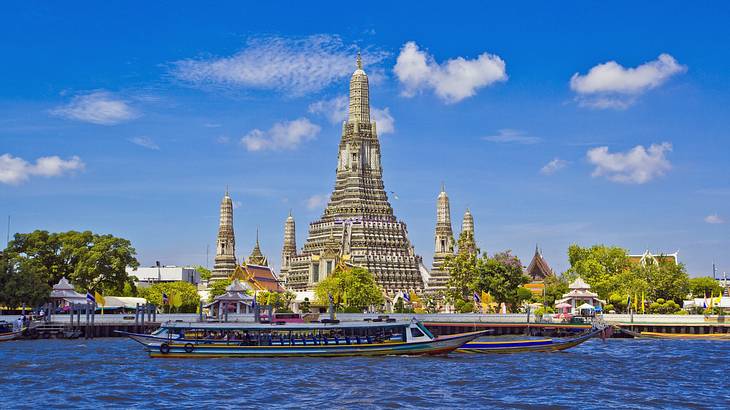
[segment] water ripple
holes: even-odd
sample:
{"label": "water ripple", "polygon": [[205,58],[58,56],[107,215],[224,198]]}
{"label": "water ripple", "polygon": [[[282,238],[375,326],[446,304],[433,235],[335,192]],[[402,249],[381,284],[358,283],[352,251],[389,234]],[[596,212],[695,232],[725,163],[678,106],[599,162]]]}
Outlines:
{"label": "water ripple", "polygon": [[58,340],[17,341],[0,344],[0,361],[3,367],[0,382],[3,388],[3,408],[44,406],[98,409],[110,407],[136,408],[187,407],[299,408],[305,407],[348,408],[440,408],[491,407],[526,408],[540,407],[571,408],[730,408],[730,396],[725,388],[725,378],[730,371],[725,352],[730,345],[725,342],[658,340],[593,340],[569,351],[550,354],[484,355],[452,355],[443,357],[328,358],[161,360],[149,359],[137,345],[126,339],[99,339],[81,342]]}

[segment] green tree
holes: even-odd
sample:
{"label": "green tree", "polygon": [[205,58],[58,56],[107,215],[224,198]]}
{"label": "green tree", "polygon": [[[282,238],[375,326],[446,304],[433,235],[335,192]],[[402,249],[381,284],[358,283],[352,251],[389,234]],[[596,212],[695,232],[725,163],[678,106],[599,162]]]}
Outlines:
{"label": "green tree", "polygon": [[315,294],[319,302],[325,305],[329,305],[329,295],[333,296],[335,308],[353,308],[361,310],[374,305],[378,306],[384,304],[384,299],[382,291],[376,283],[372,273],[365,269],[358,267],[347,269],[336,269],[333,273],[323,280],[319,282],[315,288]]}
{"label": "green tree", "polygon": [[51,290],[42,274],[40,262],[34,259],[22,258],[6,252],[0,252],[0,304],[10,308],[21,307],[25,302],[26,306],[33,307],[40,305],[48,299]]}
{"label": "green tree", "polygon": [[553,274],[547,276],[544,281],[545,288],[544,289],[544,301],[547,306],[553,306],[557,300],[563,297],[563,295],[569,291],[569,286],[567,278],[563,275],[557,275]]}
{"label": "green tree", "polygon": [[5,251],[22,259],[33,259],[34,275],[43,278],[47,285],[52,286],[64,276],[76,285],[80,291],[99,291],[107,294],[123,292],[125,285],[131,281],[126,273],[126,268],[140,266],[135,257],[136,252],[128,240],[108,235],[98,235],[88,231],[81,232],[73,231],[57,233],[38,230],[29,233],[17,233]]}
{"label": "green tree", "polygon": [[290,306],[296,295],[292,292],[288,291],[284,292],[278,292],[258,291],[256,294],[258,304],[263,305],[272,305],[275,310],[279,312],[290,312]]}
{"label": "green tree", "polygon": [[690,291],[689,280],[684,264],[667,263],[652,264],[639,268],[642,272],[638,275],[645,277],[648,285],[648,292],[646,296],[651,300],[655,301],[662,299],[667,301],[672,300],[677,303],[681,303]]}
{"label": "green tree", "polygon": [[606,299],[615,288],[618,275],[630,269],[630,262],[628,258],[626,250],[619,247],[611,247],[603,245],[595,245],[589,248],[584,248],[574,244],[569,247],[568,252],[569,261],[571,266],[566,273],[567,277],[572,280],[579,276],[585,280],[602,299]]}
{"label": "green tree", "polygon": [[195,270],[199,272],[201,280],[204,281],[210,281],[212,274],[211,270],[208,269],[200,265],[195,266]]}
{"label": "green tree", "polygon": [[[187,282],[160,282],[152,285],[146,288],[142,288],[138,289],[139,296],[145,298],[148,302],[152,303],[166,311],[176,310],[181,313],[195,313],[199,305],[200,299],[196,286]],[[163,305],[163,300],[162,295],[164,292],[171,301],[174,296],[179,296],[183,305],[178,309],[172,308],[168,305]]]}
{"label": "green tree", "polygon": [[302,313],[309,313],[311,309],[311,303],[308,297],[305,297],[301,304],[300,302],[299,308]]}
{"label": "green tree", "polygon": [[519,290],[525,284],[529,282],[529,277],[524,274],[522,264],[518,258],[510,253],[510,251],[496,253],[493,257],[489,257],[485,254],[478,260],[477,267],[477,276],[473,283],[472,290],[480,294],[487,291],[498,304],[505,303],[509,311],[515,311],[521,300],[521,296]]}
{"label": "green tree", "polygon": [[226,293],[226,288],[231,285],[232,281],[231,279],[222,279],[209,282],[209,293],[208,302],[212,302],[216,297]]}
{"label": "green tree", "polygon": [[444,267],[449,273],[449,278],[446,285],[446,289],[445,293],[446,301],[456,307],[457,302],[461,301],[465,302],[471,300],[473,292],[474,283],[477,278],[477,266],[478,256],[468,251],[466,244],[469,239],[463,231],[459,239],[458,244],[459,252],[455,255],[447,257],[444,262]]}
{"label": "green tree", "polygon": [[689,291],[692,295],[694,297],[698,298],[709,297],[713,295],[717,295],[721,293],[723,289],[721,285],[716,280],[711,277],[698,277],[696,278],[692,278],[688,280]]}

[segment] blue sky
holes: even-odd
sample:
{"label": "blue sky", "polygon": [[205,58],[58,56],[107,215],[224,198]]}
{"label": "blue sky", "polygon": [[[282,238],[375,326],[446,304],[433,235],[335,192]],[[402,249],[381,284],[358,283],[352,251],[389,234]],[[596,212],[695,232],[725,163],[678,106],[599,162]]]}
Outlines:
{"label": "blue sky", "polygon": [[206,244],[214,248],[219,202],[227,184],[236,203],[237,254],[248,255],[259,227],[262,249],[278,266],[285,218],[290,208],[297,221],[298,246],[303,244],[308,223],[317,218],[333,185],[342,104],[357,50],[361,50],[371,81],[371,99],[381,136],[385,184],[398,217],[405,221],[417,252],[431,262],[436,197],[442,180],[447,186],[456,231],[467,206],[474,213],[478,244],[489,253],[510,248],[527,264],[537,243],[557,272],[567,268],[566,250],[569,243],[618,245],[634,251],[676,252],[693,275],[709,274],[714,260],[720,271],[730,271],[730,172],[728,168],[730,112],[730,7],[723,1],[698,5],[585,2],[499,4],[465,3],[445,9],[442,3],[397,4],[369,2],[353,10],[340,1],[313,7],[298,2],[267,4],[220,2],[211,8],[183,2],[58,3],[3,3],[0,18],[0,216],[12,215],[11,231],[89,229],[132,239],[142,264],[205,264]]}

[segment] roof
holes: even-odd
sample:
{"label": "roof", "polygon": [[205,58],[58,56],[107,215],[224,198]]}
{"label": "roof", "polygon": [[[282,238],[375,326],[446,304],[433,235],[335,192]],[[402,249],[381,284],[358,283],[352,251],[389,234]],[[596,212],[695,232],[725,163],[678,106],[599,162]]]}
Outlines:
{"label": "roof", "polygon": [[678,264],[678,251],[671,253],[666,253],[654,254],[647,250],[642,254],[633,254],[628,255],[628,258],[631,263],[645,265],[648,263],[656,264],[657,263],[671,263]]}
{"label": "roof", "polygon": [[569,285],[569,289],[583,289],[585,290],[590,289],[590,285],[589,285],[580,277],[578,277]]}
{"label": "roof", "polygon": [[283,292],[287,291],[280,284],[276,275],[271,267],[266,266],[245,264],[244,268],[247,276],[245,279],[255,290],[263,290],[273,292]]}
{"label": "roof", "polygon": [[554,274],[552,270],[548,264],[544,259],[539,251],[536,246],[535,253],[529,265],[526,270],[526,272],[533,280],[543,280],[549,275]]}
{"label": "roof", "polygon": [[167,322],[162,324],[161,327],[171,329],[223,329],[242,330],[246,329],[251,330],[294,330],[317,329],[348,328],[371,328],[398,327],[410,325],[410,321],[382,322],[375,322],[363,321],[361,322],[343,322],[335,324],[318,322],[312,323],[288,323],[282,325],[255,323],[244,323],[226,322],[222,323],[194,322]]}
{"label": "roof", "polygon": [[52,290],[50,294],[50,298],[59,299],[64,299],[70,302],[75,303],[86,303],[86,295],[84,295],[75,291],[74,288],[66,278],[62,277],[58,283],[54,285]]}

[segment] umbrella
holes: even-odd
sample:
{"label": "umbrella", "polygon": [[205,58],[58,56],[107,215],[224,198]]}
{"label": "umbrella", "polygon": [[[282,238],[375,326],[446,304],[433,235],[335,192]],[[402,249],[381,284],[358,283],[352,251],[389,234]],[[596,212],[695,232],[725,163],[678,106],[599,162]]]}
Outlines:
{"label": "umbrella", "polygon": [[593,310],[595,310],[595,308],[594,306],[587,303],[584,303],[578,307],[578,310],[588,309]]}
{"label": "umbrella", "polygon": [[561,303],[554,306],[559,309],[568,308],[572,307],[572,305],[567,303]]}

